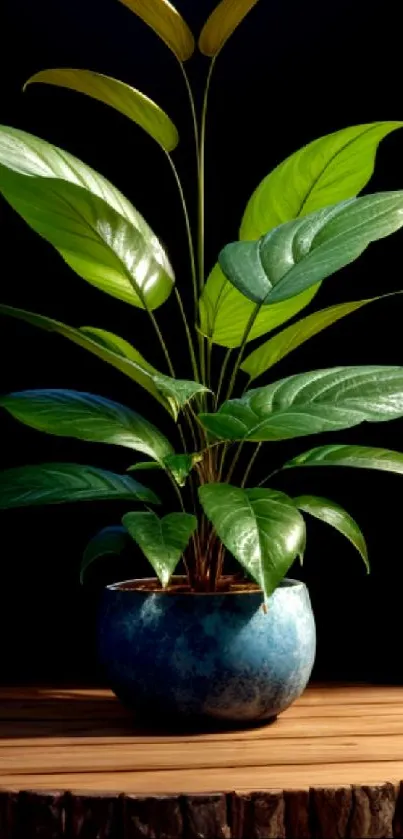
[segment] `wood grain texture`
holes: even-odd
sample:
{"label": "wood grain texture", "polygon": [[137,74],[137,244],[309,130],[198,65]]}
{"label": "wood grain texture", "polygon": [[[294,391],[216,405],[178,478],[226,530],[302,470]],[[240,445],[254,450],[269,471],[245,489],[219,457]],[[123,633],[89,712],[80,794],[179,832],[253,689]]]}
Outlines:
{"label": "wood grain texture", "polygon": [[273,839],[403,839],[403,687],[325,685],[310,687],[301,699],[273,724],[243,730],[177,731],[145,728],[125,710],[107,690],[38,688],[0,689],[0,839]]}

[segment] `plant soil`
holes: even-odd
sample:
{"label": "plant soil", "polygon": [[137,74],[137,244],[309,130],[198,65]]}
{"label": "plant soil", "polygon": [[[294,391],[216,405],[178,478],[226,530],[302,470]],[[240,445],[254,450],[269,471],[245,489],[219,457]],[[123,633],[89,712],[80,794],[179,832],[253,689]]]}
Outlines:
{"label": "plant soil", "polygon": [[217,582],[215,591],[206,590],[205,592],[193,589],[190,585],[185,577],[178,577],[173,580],[167,588],[163,589],[156,578],[150,579],[126,581],[115,586],[117,590],[156,592],[163,594],[215,594],[228,593],[233,594],[238,593],[259,592],[260,589],[258,585],[252,582],[243,580],[235,576],[223,576]]}

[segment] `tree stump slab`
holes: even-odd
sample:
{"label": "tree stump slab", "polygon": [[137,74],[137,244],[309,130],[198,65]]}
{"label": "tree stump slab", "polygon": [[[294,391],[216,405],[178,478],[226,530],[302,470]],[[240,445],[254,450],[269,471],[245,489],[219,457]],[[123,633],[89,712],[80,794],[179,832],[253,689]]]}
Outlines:
{"label": "tree stump slab", "polygon": [[362,685],[314,685],[272,725],[234,730],[175,731],[147,727],[125,710],[108,690],[77,688],[0,688],[0,839],[384,839],[403,838],[403,688]]}

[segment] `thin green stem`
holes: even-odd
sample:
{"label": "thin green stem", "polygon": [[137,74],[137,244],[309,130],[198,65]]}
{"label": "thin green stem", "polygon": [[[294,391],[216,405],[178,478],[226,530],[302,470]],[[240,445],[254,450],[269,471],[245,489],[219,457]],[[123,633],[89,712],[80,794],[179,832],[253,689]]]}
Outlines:
{"label": "thin green stem", "polygon": [[178,189],[183,211],[185,222],[189,253],[193,291],[194,303],[195,312],[196,312],[198,296],[196,263],[192,232],[186,200],[182,184],[179,174],[170,154],[166,153],[167,158],[171,167]]}
{"label": "thin green stem", "polygon": [[201,122],[199,152],[199,173],[198,196],[198,259],[199,289],[201,294],[204,286],[205,274],[204,258],[205,254],[205,151],[206,129],[208,101],[211,79],[215,63],[215,57],[211,61],[207,77],[203,100]]}
{"label": "thin green stem", "polygon": [[250,459],[247,467],[244,474],[241,484],[242,487],[244,487],[247,481],[254,464],[261,450],[262,442],[260,442],[256,447],[255,451]]}
{"label": "thin green stem", "polygon": [[168,469],[166,470],[165,470],[168,477],[171,483],[176,495],[179,500],[181,508],[183,512],[186,512],[181,492],[173,476]]}
{"label": "thin green stem", "polygon": [[227,475],[225,479],[226,482],[230,482],[231,479],[233,475],[241,453],[244,445],[244,441],[243,441],[238,444],[238,445],[237,449],[231,463],[231,465]]}
{"label": "thin green stem", "polygon": [[270,473],[262,480],[259,482],[257,486],[260,487],[263,485],[275,475],[282,471],[281,467],[278,469],[273,470],[271,473]]}
{"label": "thin green stem", "polygon": [[179,307],[185,330],[187,338],[191,360],[193,372],[196,381],[199,382],[200,380],[200,376],[197,363],[192,337],[187,321],[186,314],[184,308],[182,299],[179,291],[176,285],[175,287],[175,294],[177,302]]}
{"label": "thin green stem", "polygon": [[218,383],[215,401],[215,408],[217,409],[218,404],[225,378],[227,367],[231,357],[232,348],[228,348],[226,353],[222,364]]}
{"label": "thin green stem", "polygon": [[213,346],[211,341],[208,337],[207,342],[207,384],[210,389],[212,389],[212,352]]}
{"label": "thin green stem", "polygon": [[262,305],[262,303],[258,303],[252,311],[247,323],[240,347],[237,359],[232,372],[226,396],[226,401],[230,398],[232,394],[243,357],[245,349],[249,336]]}
{"label": "thin green stem", "polygon": [[165,357],[169,371],[171,376],[175,378],[175,371],[171,360],[170,355],[162,334],[155,316],[151,309],[147,308],[147,312],[150,318],[152,324],[157,336]]}
{"label": "thin green stem", "polygon": [[187,91],[191,109],[193,125],[196,153],[197,164],[198,166],[199,154],[199,133],[197,117],[195,103],[192,89],[183,63],[179,60],[180,67],[185,83]]}

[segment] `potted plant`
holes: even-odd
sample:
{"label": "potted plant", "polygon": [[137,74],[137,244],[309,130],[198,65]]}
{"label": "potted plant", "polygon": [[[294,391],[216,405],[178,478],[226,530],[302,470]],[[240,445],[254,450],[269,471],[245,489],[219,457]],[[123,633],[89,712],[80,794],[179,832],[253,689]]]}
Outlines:
{"label": "potted plant", "polygon": [[[66,152],[18,129],[0,127],[0,192],[27,223],[55,248],[78,276],[133,308],[133,318],[148,318],[161,346],[165,367],[160,370],[126,339],[97,327],[76,327],[2,304],[1,313],[66,337],[133,380],[133,407],[125,407],[102,396],[68,390],[33,390],[2,396],[1,406],[21,422],[47,433],[122,446],[140,455],[123,476],[94,466],[54,463],[5,470],[0,477],[0,508],[113,498],[126,503],[122,524],[104,529],[92,539],[83,556],[81,577],[97,558],[137,543],[151,564],[155,577],[118,583],[105,589],[99,620],[99,648],[111,684],[122,700],[147,711],[247,721],[272,719],[301,694],[309,678],[315,655],[315,627],[306,586],[284,576],[305,549],[305,514],[327,522],[353,542],[368,568],[367,548],[360,528],[344,509],[329,499],[307,495],[292,497],[292,469],[344,466],[403,472],[403,454],[385,449],[325,442],[284,463],[289,492],[276,490],[275,471],[256,487],[253,469],[265,443],[268,464],[274,442],[349,428],[365,421],[379,422],[403,416],[403,367],[386,366],[341,367],[302,372],[277,381],[271,370],[280,359],[335,322],[372,302],[367,299],[345,302],[295,319],[314,298],[321,283],[358,257],[370,243],[403,227],[403,190],[356,197],[370,179],[379,142],[403,123],[381,122],[350,127],[315,140],[280,163],[258,186],[246,205],[238,240],[224,247],[207,277],[204,261],[204,155],[208,92],[215,62],[227,39],[258,0],[221,0],[205,24],[197,44],[210,61],[200,121],[184,65],[196,49],[193,35],[181,16],[168,0],[121,0],[155,31],[177,57],[190,99],[197,156],[198,219],[195,230],[172,154],[180,139],[174,123],[160,107],[131,86],[92,71],[65,69],[44,70],[28,80],[73,89],[117,109],[144,129],[162,147],[179,189],[183,207],[194,309],[187,312],[165,249],[139,212],[109,181]],[[169,299],[189,354],[178,376],[158,322],[158,310]],[[171,419],[167,435],[141,413],[141,388],[154,397],[158,411]],[[153,479],[157,492],[136,480],[139,471]],[[239,574],[228,573],[227,556],[238,561]],[[173,512],[157,511],[161,499]]]}

